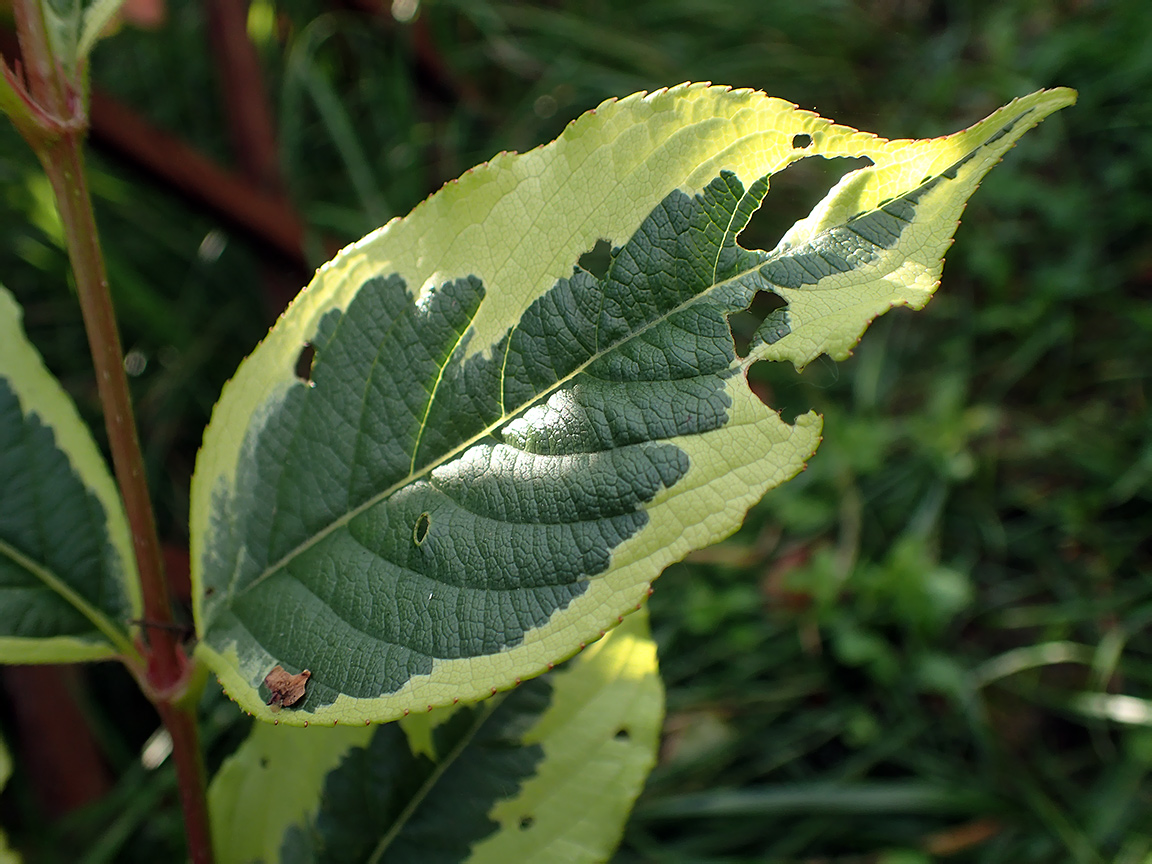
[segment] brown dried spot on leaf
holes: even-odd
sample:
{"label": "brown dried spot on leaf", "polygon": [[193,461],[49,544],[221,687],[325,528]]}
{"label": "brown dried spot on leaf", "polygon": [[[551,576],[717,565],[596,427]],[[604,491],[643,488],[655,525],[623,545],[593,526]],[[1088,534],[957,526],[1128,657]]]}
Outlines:
{"label": "brown dried spot on leaf", "polygon": [[264,681],[265,686],[269,689],[270,693],[267,704],[277,711],[279,707],[290,707],[303,698],[307,681],[312,673],[306,669],[295,675],[288,672],[281,666],[277,665],[269,672]]}

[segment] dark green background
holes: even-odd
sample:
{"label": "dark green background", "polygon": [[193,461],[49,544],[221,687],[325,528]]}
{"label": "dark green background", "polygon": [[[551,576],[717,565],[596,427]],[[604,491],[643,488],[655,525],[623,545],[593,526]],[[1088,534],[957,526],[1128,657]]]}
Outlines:
{"label": "dark green background", "polygon": [[[527,149],[554,138],[568,121],[606,97],[698,79],[754,87],[885,137],[939,136],[972,123],[1013,97],[1050,85],[1077,87],[1081,101],[1030,132],[974,196],[950,252],[940,293],[921,314],[899,310],[877,321],[849,362],[817,361],[804,372],[756,367],[758,385],[788,417],[813,406],[826,416],[825,441],[805,474],[767,497],[732,541],[669,568],[651,602],[670,697],[664,755],[628,827],[620,862],[1143,862],[1152,852],[1152,723],[1121,725],[1084,712],[1082,695],[1104,692],[1152,700],[1152,488],[1152,417],[1148,406],[1152,340],[1152,3],[999,0],[995,2],[652,0],[545,4],[421,3],[416,26],[333,3],[291,1],[275,5],[275,34],[260,46],[293,203],[310,225],[314,263],[501,149]],[[222,384],[272,321],[268,267],[298,286],[307,274],[281,272],[252,241],[145,179],[134,167],[96,151],[92,183],[126,347],[147,363],[133,383],[163,534],[185,546],[188,483],[201,431]],[[74,861],[101,842],[105,861],[177,860],[180,822],[169,776],[132,767],[152,721],[115,668],[90,671],[84,706],[119,784],[112,797],[51,827],[23,767],[0,802],[0,816],[31,861]],[[46,183],[11,127],[0,133],[0,277],[24,304],[29,335],[98,428],[96,393],[64,256],[47,227]],[[96,50],[92,82],[224,164],[233,162],[220,87],[200,3],[172,2],[161,31],[124,31]],[[768,249],[838,174],[804,163],[780,175],[743,239]],[[230,706],[209,700],[210,761],[215,765],[242,733]],[[1018,648],[1041,665],[992,681],[989,663]],[[1048,643],[1077,643],[1069,652],[1096,665],[1045,661]],[[12,742],[12,709],[0,705],[0,726]]]}

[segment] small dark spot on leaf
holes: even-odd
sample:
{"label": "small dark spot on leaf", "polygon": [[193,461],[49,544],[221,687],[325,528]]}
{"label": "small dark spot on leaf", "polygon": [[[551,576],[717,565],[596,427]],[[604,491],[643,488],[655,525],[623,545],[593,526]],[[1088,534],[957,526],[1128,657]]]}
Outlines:
{"label": "small dark spot on leaf", "polygon": [[266,769],[269,767],[269,761],[267,757],[261,757],[260,762],[260,767]]}
{"label": "small dark spot on leaf", "polygon": [[626,741],[630,740],[631,736],[629,731],[625,728],[620,728],[615,734],[614,739],[620,741]]}
{"label": "small dark spot on leaf", "polygon": [[210,586],[210,587],[206,588],[204,593],[206,597],[210,597],[214,595],[216,591],[216,588]]}
{"label": "small dark spot on leaf", "polygon": [[290,707],[300,701],[304,695],[307,682],[311,675],[310,671],[306,669],[299,673],[294,675],[288,672],[281,666],[277,665],[268,674],[264,680],[264,684],[268,689],[270,694],[266,704],[277,710],[281,707]]}
{"label": "small dark spot on leaf", "polygon": [[606,239],[599,239],[592,249],[582,254],[577,261],[578,265],[598,279],[602,279],[607,273],[611,263],[611,244]]}
{"label": "small dark spot on leaf", "polygon": [[418,517],[413,530],[413,538],[416,545],[421,545],[427,537],[430,527],[430,513],[424,512]]}
{"label": "small dark spot on leaf", "polygon": [[298,379],[304,382],[311,384],[312,368],[315,356],[315,349],[311,343],[307,343],[302,348],[297,358],[295,366],[295,374]]}
{"label": "small dark spot on leaf", "polygon": [[528,830],[534,823],[534,817],[530,815],[523,815],[519,821],[519,826],[521,830]]}
{"label": "small dark spot on leaf", "polygon": [[805,133],[801,133],[794,136],[792,140],[792,147],[796,149],[803,149],[811,146],[813,140],[811,135]]}

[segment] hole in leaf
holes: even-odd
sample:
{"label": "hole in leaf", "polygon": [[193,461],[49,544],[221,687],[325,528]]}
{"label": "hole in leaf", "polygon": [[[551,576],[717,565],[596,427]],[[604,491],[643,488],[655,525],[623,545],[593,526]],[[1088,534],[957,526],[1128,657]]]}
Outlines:
{"label": "hole in leaf", "polygon": [[625,741],[630,740],[631,736],[629,730],[625,728],[620,728],[614,735],[615,740],[621,741]]}
{"label": "hole in leaf", "polygon": [[592,249],[580,255],[577,264],[598,279],[603,279],[607,273],[611,263],[611,244],[606,239],[598,239]]}
{"label": "hole in leaf", "polygon": [[813,141],[812,136],[806,133],[802,133],[794,136],[791,143],[793,148],[798,149],[803,149],[809,147]]}
{"label": "hole in leaf", "polygon": [[[766,361],[757,361],[747,370],[746,377],[749,388],[764,405],[780,414],[781,420],[792,425],[797,417],[808,412],[813,406],[809,397],[809,390],[801,376],[790,363],[781,363]],[[810,364],[809,369],[816,364]]]}
{"label": "hole in leaf", "polygon": [[840,157],[829,159],[821,157],[807,157],[796,162],[771,177],[769,193],[738,237],[739,244],[746,249],[774,249],[787,231],[798,221],[808,216],[813,208],[821,201],[836,182],[849,172],[874,164],[866,157]]}
{"label": "hole in leaf", "polygon": [[311,343],[306,343],[301,350],[297,358],[295,365],[295,375],[300,380],[314,386],[312,380],[312,369],[315,356],[315,349]]}
{"label": "hole in leaf", "polygon": [[523,815],[519,821],[519,828],[522,830],[528,830],[534,823],[534,817],[530,815]]}
{"label": "hole in leaf", "polygon": [[430,527],[430,513],[424,512],[418,518],[415,524],[413,532],[413,539],[417,546],[421,545],[427,537]]}
{"label": "hole in leaf", "polygon": [[748,309],[729,315],[728,322],[732,333],[735,351],[740,358],[747,358],[753,336],[769,314],[787,306],[786,301],[777,294],[767,291],[758,291]]}

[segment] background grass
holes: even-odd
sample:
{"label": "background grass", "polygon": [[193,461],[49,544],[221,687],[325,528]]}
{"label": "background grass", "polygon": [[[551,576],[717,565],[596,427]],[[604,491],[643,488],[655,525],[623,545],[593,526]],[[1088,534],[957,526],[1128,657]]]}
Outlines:
{"label": "background grass", "polygon": [[[1024,0],[813,0],[655,0],[516,3],[425,1],[408,23],[312,0],[257,0],[248,15],[275,108],[286,184],[308,230],[314,264],[496,151],[541,145],[601,99],[696,79],[757,88],[888,138],[945,134],[972,123],[1015,96],[1054,84],[1078,88],[1081,101],[1028,134],[967,207],[938,295],[921,314],[898,310],[877,321],[849,362],[817,361],[804,372],[756,366],[757,381],[787,417],[811,407],[826,415],[825,441],[805,474],[766,497],[734,538],[666,571],[651,601],[670,707],[662,759],[633,815],[619,862],[1152,862],[1152,411],[1152,3]],[[222,384],[271,323],[262,287],[267,255],[205,214],[97,151],[92,160],[94,192],[125,342],[142,366],[133,383],[165,539],[186,546],[188,483],[200,433]],[[18,770],[3,810],[29,861],[178,861],[181,829],[170,773],[140,769],[136,753],[154,723],[117,668],[89,669],[83,704],[118,785],[107,799],[52,827]],[[0,127],[0,276],[25,306],[29,333],[97,429],[101,429],[89,360],[46,181],[15,132]],[[201,4],[173,2],[161,31],[123,31],[96,51],[92,81],[223,163],[231,160],[228,134]],[[781,174],[744,240],[766,248],[824,192],[829,174],[806,165]],[[213,763],[244,734],[234,708],[218,697],[205,703]]]}

